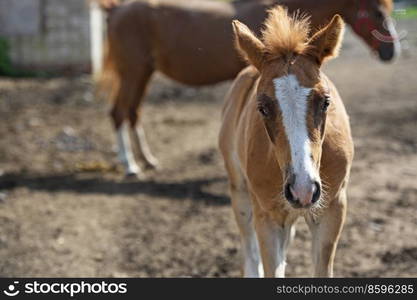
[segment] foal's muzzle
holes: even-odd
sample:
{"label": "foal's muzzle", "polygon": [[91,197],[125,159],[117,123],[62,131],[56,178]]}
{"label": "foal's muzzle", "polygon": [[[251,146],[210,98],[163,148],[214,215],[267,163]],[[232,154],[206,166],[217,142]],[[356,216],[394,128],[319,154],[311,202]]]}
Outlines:
{"label": "foal's muzzle", "polygon": [[293,183],[289,183],[285,184],[285,188],[284,193],[285,197],[290,204],[295,208],[307,208],[314,204],[320,199],[321,191],[321,186],[319,182],[315,181],[312,181],[307,184],[303,184],[301,187]]}

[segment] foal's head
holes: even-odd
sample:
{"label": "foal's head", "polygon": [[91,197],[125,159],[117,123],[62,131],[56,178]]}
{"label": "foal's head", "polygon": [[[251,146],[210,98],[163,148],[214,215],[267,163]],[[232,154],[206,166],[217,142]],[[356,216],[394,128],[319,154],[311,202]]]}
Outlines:
{"label": "foal's head", "polygon": [[322,63],[327,59],[336,56],[340,47],[344,26],[341,16],[335,15],[329,24],[313,36],[309,38],[309,23],[308,18],[297,15],[289,16],[286,9],[278,6],[270,11],[261,39],[257,38],[246,26],[235,20],[233,24],[237,48],[246,59],[260,71],[260,78],[256,93],[259,113],[262,119],[283,176],[284,184],[283,188],[286,199],[295,207],[308,207],[320,199],[322,192],[322,186],[319,171],[322,148],[325,132],[327,111],[332,109],[332,102],[330,97],[328,84],[320,70]]}

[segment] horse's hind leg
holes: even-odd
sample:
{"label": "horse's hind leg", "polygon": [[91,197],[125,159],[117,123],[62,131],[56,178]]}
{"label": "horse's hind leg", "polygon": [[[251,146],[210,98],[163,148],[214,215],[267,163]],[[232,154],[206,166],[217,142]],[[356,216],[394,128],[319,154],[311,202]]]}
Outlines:
{"label": "horse's hind leg", "polygon": [[153,72],[152,68],[148,68],[142,75],[138,80],[136,90],[136,94],[134,100],[131,104],[129,108],[129,119],[132,131],[133,131],[133,136],[138,147],[140,157],[143,161],[147,168],[157,168],[159,163],[157,159],[153,155],[148,144],[146,137],[144,128],[142,122],[141,117],[143,106],[144,94],[146,90],[146,87]]}
{"label": "horse's hind leg", "polygon": [[129,78],[121,78],[120,82],[120,86],[117,92],[111,113],[111,115],[117,135],[118,149],[118,155],[121,162],[124,165],[126,176],[140,176],[141,171],[134,158],[134,157],[130,140],[128,124],[126,122],[129,116],[129,104],[133,102],[136,92],[136,80],[133,80]]}
{"label": "horse's hind leg", "polygon": [[147,168],[156,169],[158,168],[159,164],[158,160],[156,159],[150,150],[146,137],[144,129],[142,124],[141,123],[136,125],[136,128],[134,128],[134,136],[136,140],[136,144],[137,143],[140,156],[143,160]]}

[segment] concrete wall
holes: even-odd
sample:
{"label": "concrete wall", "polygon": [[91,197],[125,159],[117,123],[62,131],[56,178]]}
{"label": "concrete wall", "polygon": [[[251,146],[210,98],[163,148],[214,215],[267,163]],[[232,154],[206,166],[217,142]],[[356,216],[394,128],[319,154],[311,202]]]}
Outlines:
{"label": "concrete wall", "polygon": [[90,67],[90,20],[89,7],[86,0],[0,0],[0,29],[0,35],[7,38],[11,47],[11,56],[13,64],[18,67],[31,70],[43,70],[61,72],[73,72],[88,71]]}

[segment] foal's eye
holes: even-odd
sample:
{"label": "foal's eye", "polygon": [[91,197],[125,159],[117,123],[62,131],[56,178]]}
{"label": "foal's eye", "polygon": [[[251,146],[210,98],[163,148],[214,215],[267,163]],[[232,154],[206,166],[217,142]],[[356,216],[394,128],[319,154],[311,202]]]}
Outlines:
{"label": "foal's eye", "polygon": [[257,102],[257,109],[262,116],[262,117],[266,119],[270,119],[273,118],[274,114],[274,110],[272,102],[274,101],[271,98],[264,94],[262,94],[258,97]]}
{"label": "foal's eye", "polygon": [[322,105],[322,109],[325,113],[326,112],[330,104],[330,97],[326,95],[323,100]]}
{"label": "foal's eye", "polygon": [[265,106],[267,105],[261,104],[258,107],[258,111],[260,112],[263,117],[268,118],[269,116],[269,111],[267,107]]}

